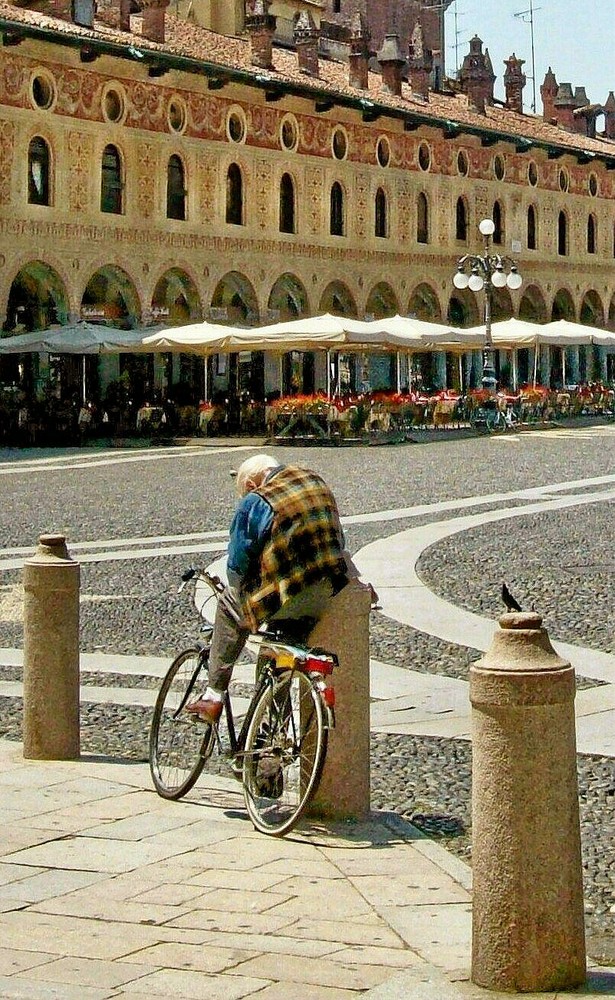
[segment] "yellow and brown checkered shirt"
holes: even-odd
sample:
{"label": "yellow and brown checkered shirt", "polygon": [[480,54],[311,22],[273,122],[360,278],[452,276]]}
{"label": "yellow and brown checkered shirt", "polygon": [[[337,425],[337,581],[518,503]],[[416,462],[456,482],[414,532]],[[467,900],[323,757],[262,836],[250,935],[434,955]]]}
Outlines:
{"label": "yellow and brown checkered shirt", "polygon": [[271,507],[274,513],[270,537],[261,553],[257,576],[244,581],[241,591],[242,611],[253,630],[274,615],[287,600],[301,592],[304,588],[323,579],[339,580],[346,574],[346,563],[343,553],[344,545],[336,502],[331,491],[322,478],[312,471],[286,465],[256,491]]}

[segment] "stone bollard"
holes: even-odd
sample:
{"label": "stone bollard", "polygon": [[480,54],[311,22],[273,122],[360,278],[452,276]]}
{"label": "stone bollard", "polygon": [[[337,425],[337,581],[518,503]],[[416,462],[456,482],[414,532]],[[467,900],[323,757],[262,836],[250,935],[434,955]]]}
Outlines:
{"label": "stone bollard", "polygon": [[80,566],[68,554],[64,536],[57,534],[41,534],[36,554],[25,561],[23,577],[24,587],[24,758],[54,760],[77,759],[80,755],[79,710],[79,596]]}
{"label": "stone bollard", "polygon": [[319,788],[310,810],[310,814],[337,819],[357,819],[367,816],[370,806],[370,699],[369,618],[371,599],[370,589],[358,580],[351,580],[347,586],[332,599],[329,609],[316,626],[309,639],[311,645],[320,646],[338,655],[339,663],[333,674],[332,680],[336,696],[336,728],[330,732],[325,766]]}
{"label": "stone bollard", "polygon": [[472,798],[473,935],[471,980],[476,984],[493,990],[528,992],[557,991],[575,987],[586,981],[586,964],[574,706],[575,686],[574,669],[554,652],[539,615],[532,613],[505,613],[489,650],[470,670],[473,751]]}

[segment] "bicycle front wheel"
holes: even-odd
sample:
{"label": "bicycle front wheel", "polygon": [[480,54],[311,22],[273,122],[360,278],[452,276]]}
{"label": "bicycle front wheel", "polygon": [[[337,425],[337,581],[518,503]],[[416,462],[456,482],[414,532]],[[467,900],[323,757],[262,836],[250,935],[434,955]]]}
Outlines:
{"label": "bicycle front wheel", "polygon": [[265,688],[256,705],[247,733],[243,764],[243,782],[246,807],[256,829],[270,835],[281,836],[290,831],[298,821],[316,790],[322,773],[327,747],[327,733],[321,696],[308,677],[296,670],[283,675],[274,683]]}
{"label": "bicycle front wheel", "polygon": [[164,679],[156,701],[150,730],[149,749],[150,770],[157,793],[166,799],[179,799],[194,786],[213,747],[214,735],[210,725],[195,720],[184,711],[185,705],[196,697],[200,689],[207,686],[207,674],[208,650],[195,647],[181,652],[172,663]]}

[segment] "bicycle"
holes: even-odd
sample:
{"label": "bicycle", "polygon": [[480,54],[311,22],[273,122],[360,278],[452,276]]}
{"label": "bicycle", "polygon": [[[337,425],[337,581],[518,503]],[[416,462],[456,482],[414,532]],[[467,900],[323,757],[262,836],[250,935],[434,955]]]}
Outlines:
{"label": "bicycle", "polygon": [[[335,726],[335,689],[325,681],[338,664],[336,655],[289,638],[289,622],[257,632],[258,650],[256,665],[256,685],[238,733],[230,695],[226,693],[221,721],[213,726],[184,712],[185,706],[207,686],[209,653],[213,624],[205,618],[210,609],[203,609],[205,639],[179,653],[169,668],[157,696],[150,730],[149,751],[150,770],[156,791],[164,798],[178,800],[190,791],[215,752],[234,761],[233,774],[242,780],[245,804],[255,829],[274,836],[283,836],[297,824],[317,789],[325,762],[329,730]],[[207,583],[216,599],[225,588],[221,580],[202,570],[192,568],[183,574],[180,593],[191,580]]]}

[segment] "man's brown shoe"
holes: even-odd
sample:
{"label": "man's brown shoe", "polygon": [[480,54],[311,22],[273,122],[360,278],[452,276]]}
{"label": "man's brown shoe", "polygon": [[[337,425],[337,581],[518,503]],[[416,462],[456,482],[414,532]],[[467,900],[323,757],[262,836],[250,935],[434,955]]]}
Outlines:
{"label": "man's brown shoe", "polygon": [[203,698],[185,706],[185,710],[190,714],[195,716],[201,720],[212,725],[216,724],[219,720],[222,713],[223,705],[223,701],[217,701],[207,698]]}

